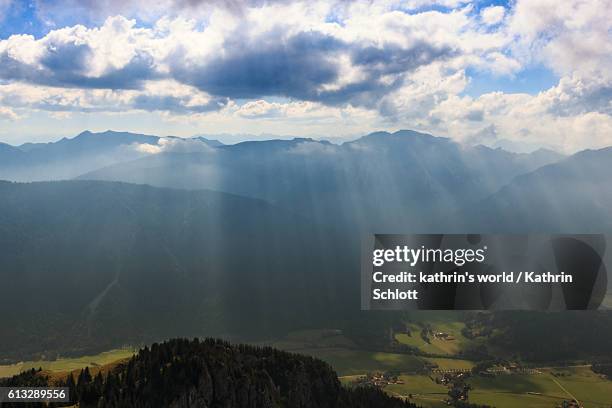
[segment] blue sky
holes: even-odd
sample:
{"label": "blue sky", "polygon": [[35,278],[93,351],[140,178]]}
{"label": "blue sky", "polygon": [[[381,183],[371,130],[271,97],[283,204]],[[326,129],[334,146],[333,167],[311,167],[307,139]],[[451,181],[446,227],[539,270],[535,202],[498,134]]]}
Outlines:
{"label": "blue sky", "polygon": [[377,130],[418,129],[469,143],[501,144],[512,143],[568,150],[611,145],[611,16],[605,0],[555,2],[550,0],[519,0],[510,2],[446,0],[362,1],[330,1],[250,0],[232,2],[187,0],[0,0],[0,141],[17,144],[30,140],[51,140],[76,134],[87,128],[94,130],[116,129],[187,136],[194,134],[237,133],[312,136],[339,140]]}

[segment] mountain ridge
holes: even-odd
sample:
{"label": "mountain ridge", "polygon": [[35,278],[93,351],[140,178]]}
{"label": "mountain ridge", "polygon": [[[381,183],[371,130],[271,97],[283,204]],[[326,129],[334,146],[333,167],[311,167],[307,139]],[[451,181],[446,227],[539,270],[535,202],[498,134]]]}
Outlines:
{"label": "mountain ridge", "polygon": [[557,162],[546,165],[526,174],[519,175],[506,185],[480,202],[472,209],[467,209],[469,222],[484,230],[499,230],[571,233],[608,233],[612,231],[612,222],[609,216],[612,203],[612,180],[609,175],[612,164],[612,147],[584,150]]}
{"label": "mountain ridge", "polygon": [[[285,208],[292,208],[307,217],[329,223],[359,224],[359,228],[381,230],[396,227],[426,229],[431,225],[409,215],[429,209],[431,213],[422,218],[435,218],[452,211],[459,205],[477,201],[496,191],[517,175],[534,169],[559,159],[555,154],[518,154],[482,146],[472,147],[464,146],[449,139],[413,131],[399,131],[394,133],[377,132],[340,145],[304,138],[288,140],[253,141],[223,146],[212,151],[183,153],[167,152],[107,166],[79,176],[78,179],[120,181],[164,187],[177,187],[187,189],[208,189],[262,199]],[[386,207],[382,208],[379,202],[386,202]]]}

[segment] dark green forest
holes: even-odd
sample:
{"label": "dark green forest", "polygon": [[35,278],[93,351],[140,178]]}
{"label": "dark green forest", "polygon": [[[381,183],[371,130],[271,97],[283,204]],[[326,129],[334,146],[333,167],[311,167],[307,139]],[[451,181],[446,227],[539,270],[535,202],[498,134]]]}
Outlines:
{"label": "dark green forest", "polygon": [[[67,406],[78,402],[81,408],[96,407],[125,407],[146,408],[179,407],[285,408],[410,408],[416,405],[386,395],[382,390],[372,387],[346,388],[341,385],[335,373],[329,365],[314,358],[289,353],[270,348],[262,348],[245,345],[232,345],[224,341],[209,338],[204,340],[176,339],[146,347],[127,362],[118,366],[106,374],[91,375],[87,367],[76,378],[71,375],[56,385],[69,387],[71,402],[53,406]],[[34,370],[0,381],[0,386],[47,386],[49,380]],[[41,404],[8,403],[2,406],[20,408],[44,406]]]}

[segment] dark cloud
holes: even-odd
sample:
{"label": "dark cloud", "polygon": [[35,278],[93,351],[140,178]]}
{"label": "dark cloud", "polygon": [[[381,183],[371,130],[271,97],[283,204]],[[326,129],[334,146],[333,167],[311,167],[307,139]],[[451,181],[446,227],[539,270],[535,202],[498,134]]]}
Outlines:
{"label": "dark cloud", "polygon": [[484,111],[479,109],[475,109],[477,110],[471,110],[464,116],[466,120],[480,122],[484,120]]}
{"label": "dark cloud", "polygon": [[424,42],[419,42],[409,47],[403,47],[393,44],[387,44],[380,47],[370,46],[355,49],[352,56],[353,63],[363,67],[367,70],[377,75],[383,75],[396,74],[414,70],[421,66],[429,64],[436,60],[445,59],[456,55],[456,52],[449,47],[435,47]]}
{"label": "dark cloud", "polygon": [[317,32],[301,33],[284,42],[273,40],[281,33],[274,33],[254,44],[240,40],[229,40],[225,45],[226,54],[210,61],[203,66],[177,67],[176,72],[177,79],[195,86],[211,94],[233,98],[255,98],[265,96],[283,96],[307,100],[316,99],[316,88],[323,84],[334,82],[338,76],[338,69],[333,59],[333,52],[342,48],[343,44],[334,38]]}
{"label": "dark cloud", "polygon": [[474,134],[471,135],[465,139],[466,144],[477,145],[482,144],[489,145],[495,142],[499,139],[498,131],[495,125],[491,124],[483,128]]}
{"label": "dark cloud", "polygon": [[[431,63],[435,60],[448,58],[455,54],[450,48],[437,48],[421,42],[409,48],[388,45],[378,48],[372,46],[364,47],[358,44],[350,44],[323,33],[312,31],[297,34],[285,41],[281,40],[281,33],[271,33],[257,42],[246,41],[239,33],[224,44],[225,55],[199,66],[178,66],[173,70],[178,80],[192,85],[210,94],[237,99],[245,99],[278,96],[319,102],[329,105],[338,105],[350,103],[356,106],[375,107],[381,98],[401,86],[403,82],[401,74]],[[337,59],[342,52],[348,52],[352,63],[363,69],[366,75],[364,79],[332,90],[324,90],[323,86],[335,83],[339,79],[340,69]],[[177,55],[176,61],[183,60]]]}
{"label": "dark cloud", "polygon": [[[385,83],[374,77],[370,77],[365,80],[343,86],[339,89],[331,91],[323,91],[318,94],[316,100],[328,105],[342,105],[348,103],[358,106],[373,108],[379,105],[380,100],[386,95],[401,86],[403,82],[403,78],[397,78],[390,83]],[[384,111],[391,115],[391,110],[388,105]]]}
{"label": "dark cloud", "polygon": [[[383,101],[385,97],[403,85],[406,78],[405,74],[425,65],[454,56],[456,52],[448,47],[437,47],[421,41],[407,47],[386,43],[379,45],[350,43],[325,33],[314,30],[301,32],[287,37],[287,29],[280,27],[258,36],[250,35],[248,27],[241,26],[226,36],[219,51],[194,63],[179,46],[165,62],[169,65],[169,72],[162,74],[158,72],[152,56],[145,50],[140,50],[123,68],[111,70],[99,76],[90,75],[88,62],[96,57],[88,44],[57,40],[53,37],[44,38],[46,48],[41,58],[34,64],[26,64],[12,57],[8,50],[0,54],[0,80],[20,81],[49,86],[88,89],[141,89],[143,81],[164,78],[170,78],[195,87],[215,97],[209,106],[187,107],[183,99],[167,96],[144,96],[136,101],[139,108],[148,110],[199,111],[215,110],[226,105],[228,99],[251,99],[278,97],[317,102],[333,106],[349,104],[378,110],[387,117],[397,115],[393,103]],[[343,68],[338,60],[346,56],[351,64],[362,71],[358,81],[337,86]]]}
{"label": "dark cloud", "polygon": [[142,94],[136,97],[133,103],[133,108],[149,111],[166,111],[176,113],[200,113],[220,110],[229,103],[227,98],[221,97],[213,98],[208,102],[204,104],[194,105],[189,105],[187,99],[173,96],[162,96]]}
{"label": "dark cloud", "polygon": [[58,27],[80,23],[90,24],[103,22],[106,18],[120,15],[145,21],[164,15],[171,16],[190,16],[190,13],[215,9],[224,9],[236,15],[242,15],[247,8],[279,3],[290,3],[296,0],[173,0],[159,1],[137,0],[34,0],[35,14],[43,21],[51,23]]}
{"label": "dark cloud", "polygon": [[178,9],[183,9],[188,8],[195,9],[205,7],[220,7],[230,11],[236,14],[242,14],[245,9],[249,7],[260,7],[262,6],[280,3],[281,4],[294,2],[296,0],[173,0],[174,7]]}
{"label": "dark cloud", "polygon": [[127,64],[122,68],[109,71],[100,76],[95,77],[87,75],[86,68],[87,59],[91,57],[92,51],[87,44],[64,43],[56,45],[50,43],[40,61],[41,68],[38,63],[33,65],[26,64],[13,58],[6,52],[0,54],[0,79],[11,81],[22,81],[40,85],[88,89],[140,89],[143,80],[152,79],[158,76],[154,71],[152,58],[147,54],[139,53]]}
{"label": "dark cloud", "polygon": [[591,112],[597,112],[609,115],[612,115],[612,84],[602,84],[596,83],[589,86],[582,90],[578,87],[572,87],[571,89],[565,90],[565,94],[563,98],[556,98],[548,109],[549,113],[559,116],[571,116]]}

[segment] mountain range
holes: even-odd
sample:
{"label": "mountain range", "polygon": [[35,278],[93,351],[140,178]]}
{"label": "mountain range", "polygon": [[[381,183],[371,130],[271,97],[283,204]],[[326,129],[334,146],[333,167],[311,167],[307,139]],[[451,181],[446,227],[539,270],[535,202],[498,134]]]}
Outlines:
{"label": "mountain range", "polygon": [[562,155],[548,150],[539,150],[529,154],[519,154],[483,146],[472,147],[459,144],[447,139],[412,131],[400,131],[395,133],[377,132],[340,145],[309,139],[255,141],[223,146],[219,141],[200,138],[189,139],[167,138],[109,131],[102,133],[83,132],[75,138],[47,144],[27,144],[12,149],[14,159],[0,164],[0,179],[19,181],[70,179],[117,181],[185,189],[207,189],[260,199],[292,210],[318,222],[362,229],[387,229],[401,227],[415,230],[432,228],[429,220],[441,218],[460,207],[475,203],[497,191],[516,177],[561,159]]}
{"label": "mountain range", "polygon": [[[309,139],[257,141],[226,145],[207,139],[180,139],[112,132],[83,134],[51,144],[0,145],[0,177],[14,181],[0,182],[0,264],[2,323],[14,329],[0,337],[1,358],[12,360],[44,351],[78,353],[130,343],[149,342],[175,336],[212,335],[243,340],[259,339],[306,327],[338,327],[349,330],[374,317],[359,312],[359,255],[361,238],[365,233],[458,232],[612,232],[612,148],[585,151],[566,157],[545,149],[523,155],[481,146],[465,146],[448,139],[411,131],[377,132],[340,145]],[[58,177],[74,180],[25,183],[19,180],[54,180]]]}
{"label": "mountain range", "polygon": [[[74,178],[86,172],[124,161],[128,161],[145,156],[148,152],[138,149],[139,145],[157,146],[162,137],[124,132],[109,131],[98,133],[85,131],[73,138],[64,138],[56,142],[44,143],[26,143],[19,146],[12,146],[0,143],[0,179],[16,181],[39,181],[69,179]],[[218,141],[200,137],[186,140],[207,146],[217,146],[222,144]],[[184,139],[169,136],[162,139],[169,141],[175,141],[184,142]]]}

